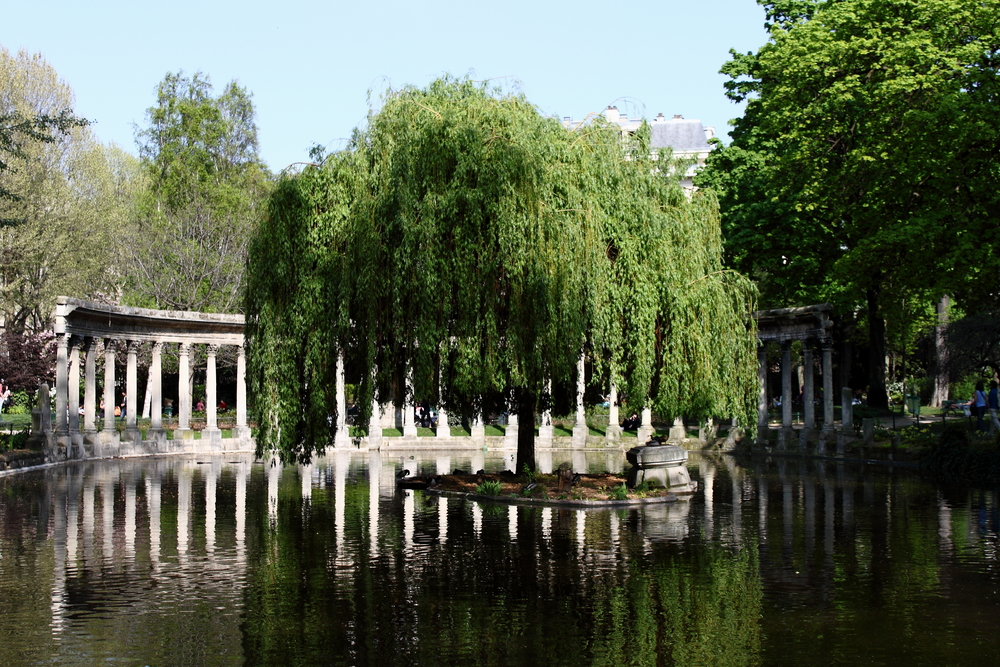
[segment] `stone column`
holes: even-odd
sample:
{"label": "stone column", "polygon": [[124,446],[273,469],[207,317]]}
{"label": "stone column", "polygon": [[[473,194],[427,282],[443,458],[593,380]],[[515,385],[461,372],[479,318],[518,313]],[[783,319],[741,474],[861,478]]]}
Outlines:
{"label": "stone column", "polygon": [[347,411],[345,391],[345,365],[343,351],[340,351],[337,358],[336,379],[335,389],[336,393],[337,427],[335,437],[335,447],[350,447],[349,425],[347,421]]}
{"label": "stone column", "polygon": [[382,415],[381,406],[377,398],[373,396],[372,402],[371,415],[369,420],[368,433],[369,449],[377,449],[381,448],[383,444],[382,427]]}
{"label": "stone column", "polygon": [[413,376],[412,368],[408,368],[407,372],[405,388],[405,397],[403,401],[402,430],[403,437],[417,437],[417,430],[414,415]]}
{"label": "stone column", "polygon": [[[470,434],[473,444],[477,446],[485,446],[485,424],[482,411],[480,411],[473,419],[470,428]],[[412,409],[410,420],[412,423]],[[445,472],[450,473],[450,470]]]}
{"label": "stone column", "polygon": [[137,354],[140,343],[131,339],[127,344],[126,402],[126,424],[125,439],[135,446],[141,444],[141,434],[137,428]]}
{"label": "stone column", "polygon": [[156,443],[157,450],[165,445],[165,432],[162,426],[162,356],[163,343],[158,341],[153,343],[152,348],[150,368],[150,385],[151,389],[150,410],[151,424],[146,439]]}
{"label": "stone column", "polygon": [[97,341],[92,337],[87,337],[84,342],[85,360],[84,427],[84,452],[86,457],[91,457],[95,455],[95,446],[97,442],[96,419],[96,365]]}
{"label": "stone column", "polygon": [[846,433],[853,433],[853,390],[849,387],[843,387],[841,392],[842,410],[842,423],[841,428]]}
{"label": "stone column", "polygon": [[577,380],[576,403],[576,412],[572,438],[572,445],[574,448],[585,447],[589,430],[586,419],[584,400],[585,388],[585,356],[581,352],[577,364]]}
{"label": "stone column", "polygon": [[617,387],[613,382],[610,387],[609,398],[609,411],[608,424],[606,432],[606,444],[615,444],[620,440],[621,434],[621,427],[619,421],[618,400]]}
{"label": "stone column", "polygon": [[505,429],[504,446],[507,449],[517,448],[518,432],[518,417],[515,411],[508,414],[507,423]]}
{"label": "stone column", "polygon": [[791,356],[790,352],[791,342],[786,340],[781,342],[781,351],[782,355],[781,360],[782,396],[782,427],[786,429],[791,428],[792,424],[792,394],[791,371]]}
{"label": "stone column", "polygon": [[803,362],[804,376],[803,399],[803,411],[804,427],[807,429],[815,429],[814,390],[813,349],[811,341],[805,340],[803,343]]}
{"label": "stone column", "polygon": [[832,342],[825,339],[822,343],[822,363],[823,397],[824,420],[823,431],[834,431],[834,403],[833,388],[832,365]]}
{"label": "stone column", "polygon": [[206,427],[202,433],[202,441],[207,440],[210,444],[210,448],[214,450],[221,450],[221,431],[218,427],[217,420],[217,384],[216,361],[219,345],[209,344],[207,348],[206,387]]}
{"label": "stone column", "polygon": [[765,342],[759,340],[758,345],[758,383],[759,387],[758,410],[758,432],[757,439],[758,443],[763,443],[767,441],[768,431],[768,414],[767,361],[767,347]]}
{"label": "stone column", "polygon": [[174,434],[174,439],[193,439],[193,433],[190,427],[191,411],[191,399],[189,377],[190,372],[189,367],[191,345],[187,343],[180,343],[178,349],[179,368],[178,395],[179,410],[178,415],[178,426]]}
{"label": "stone column", "polygon": [[249,442],[250,438],[250,430],[247,423],[247,403],[246,380],[246,370],[245,347],[239,344],[238,348],[237,371],[237,394],[236,417],[236,428],[231,436],[242,442]]}
{"label": "stone column", "polygon": [[101,436],[102,448],[102,456],[112,456],[118,453],[119,436],[115,426],[115,417],[114,413],[116,400],[115,358],[116,346],[116,340],[106,339],[104,351],[105,357],[104,380],[104,423]]}
{"label": "stone column", "polygon": [[[539,435],[535,446],[552,448],[554,432],[554,427],[552,423],[552,416],[551,409],[548,408],[542,412],[541,419],[539,426]],[[551,396],[551,380],[547,380],[546,383],[545,393]]]}
{"label": "stone column", "polygon": [[68,346],[69,342],[67,334],[58,334],[56,338],[57,349],[56,372],[56,407],[55,434],[57,446],[56,458],[63,461],[69,452],[71,444],[67,419],[67,406],[69,377],[68,376]]}
{"label": "stone column", "polygon": [[683,417],[674,417],[673,424],[669,432],[668,440],[674,442],[685,440],[687,437],[687,432]]}
{"label": "stone column", "polygon": [[[436,432],[435,434],[437,438],[451,438],[451,433],[450,428],[448,423],[447,414],[441,404],[443,399],[443,368],[439,368],[439,386],[438,417]],[[444,362],[442,358],[442,367]]]}
{"label": "stone column", "polygon": [[648,407],[643,407],[641,414],[641,424],[637,432],[637,438],[638,444],[642,445],[649,441],[650,438],[654,432],[651,421],[651,409]]}
{"label": "stone column", "polygon": [[83,458],[82,437],[80,430],[79,416],[80,398],[80,349],[82,341],[77,335],[69,338],[69,358],[67,411],[68,423],[68,428],[72,444],[72,451],[67,452],[68,458]]}

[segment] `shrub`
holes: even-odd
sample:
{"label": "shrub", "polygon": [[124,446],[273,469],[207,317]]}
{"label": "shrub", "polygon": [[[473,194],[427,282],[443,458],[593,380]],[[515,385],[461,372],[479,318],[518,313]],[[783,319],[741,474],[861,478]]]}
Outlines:
{"label": "shrub", "polygon": [[628,490],[624,481],[620,486],[614,487],[609,494],[609,500],[626,500],[628,496]]}
{"label": "shrub", "polygon": [[18,390],[11,395],[11,404],[5,408],[9,414],[18,415],[28,414],[30,411],[30,398],[26,390]]}
{"label": "shrub", "polygon": [[500,482],[495,480],[486,480],[477,485],[476,489],[476,493],[480,495],[493,496],[499,496],[502,490],[502,486]]}

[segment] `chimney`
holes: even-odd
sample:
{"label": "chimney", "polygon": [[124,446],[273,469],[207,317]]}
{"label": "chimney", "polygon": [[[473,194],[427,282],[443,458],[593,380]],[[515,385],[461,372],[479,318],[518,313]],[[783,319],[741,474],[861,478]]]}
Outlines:
{"label": "chimney", "polygon": [[606,118],[609,122],[618,123],[620,119],[620,115],[618,110],[616,106],[610,106],[605,110],[604,114]]}
{"label": "chimney", "polygon": [[683,116],[679,114],[675,114],[673,117],[673,120],[683,120]]}
{"label": "chimney", "polygon": [[705,126],[704,129],[706,138],[706,142],[711,139],[715,136],[715,130],[714,126]]}
{"label": "chimney", "polygon": [[662,113],[658,113],[658,114],[654,120],[655,123],[659,123],[667,121]]}

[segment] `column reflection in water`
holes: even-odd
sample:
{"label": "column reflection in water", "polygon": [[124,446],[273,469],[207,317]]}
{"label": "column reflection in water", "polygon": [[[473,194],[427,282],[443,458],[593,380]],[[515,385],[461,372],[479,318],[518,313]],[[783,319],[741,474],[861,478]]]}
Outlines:
{"label": "column reflection in water", "polygon": [[205,476],[205,529],[206,553],[210,556],[214,555],[216,543],[217,507],[217,481],[220,471],[221,462],[214,458],[209,466],[202,466],[202,471]]}
{"label": "column reflection in water", "polygon": [[301,495],[302,499],[307,503],[311,500],[312,492],[312,488],[313,472],[316,466],[312,463],[308,464],[298,466],[298,471],[300,479]]}
{"label": "column reflection in water", "polygon": [[828,559],[832,559],[835,543],[835,532],[836,528],[835,517],[836,491],[834,481],[828,476],[827,466],[824,462],[820,462],[819,474],[823,484],[824,490],[824,551]]}
{"label": "column reflection in water", "polygon": [[77,568],[79,525],[79,500],[82,481],[79,476],[82,470],[78,468],[67,473],[68,481],[67,514],[66,564],[67,570],[75,572]]}
{"label": "column reflection in water", "polygon": [[439,542],[443,547],[447,541],[448,523],[448,499],[444,496],[440,496],[438,499],[438,520]]}
{"label": "column reflection in water", "polygon": [[937,502],[938,532],[940,549],[943,554],[951,554],[953,550],[952,529],[952,510],[949,504],[939,491]]}
{"label": "column reflection in water", "polygon": [[145,478],[145,488],[149,521],[150,557],[150,561],[154,572],[158,567],[160,558],[161,542],[160,532],[161,528],[161,486],[159,465],[147,466]]}
{"label": "column reflection in water", "polygon": [[512,543],[517,540],[517,522],[518,516],[517,507],[513,505],[509,505],[507,509],[508,519],[508,530],[509,538]]}
{"label": "column reflection in water", "polygon": [[541,531],[544,541],[551,541],[552,533],[552,507],[546,507],[542,509],[541,527]]}
{"label": "column reflection in water", "polygon": [[779,459],[778,464],[779,477],[782,487],[783,553],[786,565],[791,562],[793,551],[794,509],[794,499],[793,484],[787,474],[787,459]]}
{"label": "column reflection in water", "polygon": [[476,537],[477,538],[481,537],[482,527],[482,506],[477,502],[473,502],[471,507],[473,520],[473,531]]}
{"label": "column reflection in water", "polygon": [[185,461],[180,461],[176,467],[178,495],[177,524],[177,557],[180,564],[186,563],[190,536],[189,522],[191,521],[191,507],[192,481],[189,469]]}
{"label": "column reflection in water", "polygon": [[575,510],[576,526],[576,539],[578,554],[579,558],[584,558],[585,554],[586,522],[586,516],[587,514],[585,510]]}
{"label": "column reflection in water", "polygon": [[51,630],[54,635],[61,634],[64,626],[65,599],[66,595],[67,531],[67,521],[66,510],[67,494],[66,490],[67,482],[65,471],[57,469],[56,476],[55,489],[53,495],[54,512],[53,527],[53,554],[54,558],[53,577],[51,592]]}
{"label": "column reflection in water", "polygon": [[125,498],[124,541],[124,557],[130,561],[135,557],[136,509],[136,473],[134,466],[130,464],[122,470],[122,475],[124,484]]}
{"label": "column reflection in water", "polygon": [[816,492],[812,477],[807,473],[805,461],[800,464],[800,478],[803,484],[804,506],[805,546],[805,551],[807,559],[811,558],[814,549],[816,518]]}
{"label": "column reflection in water", "polygon": [[110,464],[101,466],[98,474],[101,484],[102,508],[102,531],[103,543],[102,558],[107,563],[111,561],[113,557],[114,519],[114,489],[112,477],[112,471],[118,468]]}
{"label": "column reflection in water", "polygon": [[742,469],[737,466],[732,458],[727,456],[724,461],[731,479],[732,497],[732,508],[731,545],[740,545],[742,541],[742,507],[744,476]]}
{"label": "column reflection in water", "polygon": [[89,569],[95,566],[94,555],[95,498],[95,489],[93,475],[89,465],[83,480],[83,496],[82,500],[83,512],[83,557],[84,567]]}
{"label": "column reflection in water", "polygon": [[379,507],[382,459],[381,455],[376,449],[369,453],[368,471],[369,489],[369,541],[370,557],[373,561],[378,558],[379,550],[378,545],[379,527]]}
{"label": "column reflection in water", "polygon": [[408,557],[413,555],[413,547],[415,516],[415,495],[413,490],[409,489],[403,489],[403,526],[404,548],[404,555]]}
{"label": "column reflection in water", "polygon": [[235,527],[236,561],[238,565],[246,564],[246,488],[251,469],[250,459],[242,459],[236,468],[235,513]]}
{"label": "column reflection in water", "polygon": [[336,551],[338,562],[349,564],[350,560],[345,551],[345,539],[346,529],[345,525],[346,507],[346,482],[350,459],[350,453],[346,451],[337,451],[334,455],[335,516],[335,529]]}
{"label": "column reflection in water", "polygon": [[277,457],[273,457],[264,465],[268,466],[267,470],[268,490],[268,517],[272,528],[276,527],[277,521],[278,486],[282,469],[281,463]]}
{"label": "column reflection in water", "polygon": [[768,494],[768,483],[764,476],[758,477],[758,530],[761,542],[766,542],[767,538]]}
{"label": "column reflection in water", "polygon": [[452,472],[451,463],[451,456],[438,456],[436,459],[436,475],[447,475]]}
{"label": "column reflection in water", "polygon": [[714,484],[715,472],[714,465],[706,459],[702,459],[699,463],[699,470],[701,478],[704,503],[704,529],[706,537],[711,539],[714,533]]}

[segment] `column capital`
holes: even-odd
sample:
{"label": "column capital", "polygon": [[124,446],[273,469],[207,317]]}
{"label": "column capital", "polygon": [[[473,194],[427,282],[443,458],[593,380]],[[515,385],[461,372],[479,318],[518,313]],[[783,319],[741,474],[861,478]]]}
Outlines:
{"label": "column capital", "polygon": [[116,352],[119,341],[113,338],[102,338],[105,354],[113,354]]}
{"label": "column capital", "polygon": [[241,358],[245,358],[245,346],[243,345],[238,345],[237,348],[238,352],[238,356]]}
{"label": "column capital", "polygon": [[206,347],[206,351],[209,356],[216,356],[220,348],[220,344],[208,344]]}
{"label": "column capital", "polygon": [[164,346],[164,341],[155,341],[152,345],[152,352],[155,354],[161,354]]}
{"label": "column capital", "polygon": [[784,340],[780,341],[780,346],[782,351],[784,351],[790,349],[793,340],[787,339]]}
{"label": "column capital", "polygon": [[135,340],[126,340],[127,349],[128,353],[133,354],[138,352],[141,346],[141,341]]}
{"label": "column capital", "polygon": [[191,351],[191,343],[183,342],[178,344],[178,353],[181,355],[188,356]]}
{"label": "column capital", "polygon": [[62,348],[68,348],[69,344],[69,339],[72,337],[68,334],[62,333],[56,335],[56,341],[57,347]]}

